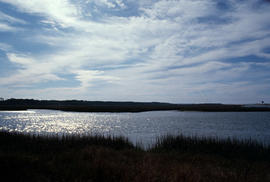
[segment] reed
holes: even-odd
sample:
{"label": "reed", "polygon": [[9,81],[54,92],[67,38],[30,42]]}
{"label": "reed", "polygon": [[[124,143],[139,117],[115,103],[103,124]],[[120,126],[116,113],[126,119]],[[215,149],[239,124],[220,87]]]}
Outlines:
{"label": "reed", "polygon": [[214,138],[186,137],[182,135],[176,136],[165,136],[157,139],[157,143],[147,150],[134,145],[126,137],[120,137],[96,135],[65,135],[45,136],[4,132],[6,131],[0,131],[0,168],[2,181],[7,179],[10,181],[133,181],[138,182],[170,181],[203,182],[214,181],[221,182],[230,181],[235,182],[250,181],[254,182],[259,181],[270,181],[269,170],[270,172],[269,146],[250,140],[240,140],[232,139],[222,140]]}
{"label": "reed", "polygon": [[200,153],[216,155],[220,155],[224,157],[231,158],[243,158],[249,160],[270,160],[270,146],[251,139],[241,139],[231,138],[223,139],[211,137],[186,136],[182,135],[176,136],[168,135],[166,136],[158,137],[157,141],[149,151],[156,152],[179,152]]}

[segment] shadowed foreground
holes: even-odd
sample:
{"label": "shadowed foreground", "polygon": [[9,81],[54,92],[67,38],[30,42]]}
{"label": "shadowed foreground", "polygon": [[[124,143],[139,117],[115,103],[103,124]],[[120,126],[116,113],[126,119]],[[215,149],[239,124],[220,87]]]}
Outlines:
{"label": "shadowed foreground", "polygon": [[212,181],[251,181],[249,182],[260,181],[265,182],[270,180],[270,150],[269,146],[264,146],[253,141],[222,140],[205,138],[177,136],[178,137],[167,136],[159,139],[156,144],[146,151],[133,145],[126,139],[122,137],[86,136],[82,136],[46,137],[26,135],[16,133],[0,132],[0,164],[1,178],[11,181],[140,181],[179,181],[196,182],[203,181],[207,182]]}

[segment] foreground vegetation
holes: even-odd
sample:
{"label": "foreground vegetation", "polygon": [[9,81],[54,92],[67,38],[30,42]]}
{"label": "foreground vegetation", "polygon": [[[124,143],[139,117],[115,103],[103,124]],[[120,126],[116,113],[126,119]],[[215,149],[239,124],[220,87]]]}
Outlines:
{"label": "foreground vegetation", "polygon": [[140,181],[185,181],[190,182],[231,181],[253,181],[270,181],[270,147],[258,143],[250,140],[243,141],[231,140],[222,140],[210,138],[187,137],[181,136],[168,136],[158,139],[157,143],[150,148],[146,150],[134,145],[125,138],[121,137],[87,136],[56,136],[52,137],[46,136],[26,135],[15,133],[10,133],[2,131],[0,134],[0,164],[1,178],[11,181]]}

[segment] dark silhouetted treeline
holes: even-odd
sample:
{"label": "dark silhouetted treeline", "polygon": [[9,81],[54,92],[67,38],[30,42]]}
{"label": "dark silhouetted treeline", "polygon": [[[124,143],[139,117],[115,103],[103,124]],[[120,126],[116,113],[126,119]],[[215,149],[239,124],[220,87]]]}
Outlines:
{"label": "dark silhouetted treeline", "polygon": [[10,99],[0,102],[0,110],[14,110],[37,109],[50,109],[68,111],[91,112],[138,112],[143,111],[166,110],[174,110],[178,109],[177,105],[173,104],[153,102],[149,103],[145,102],[114,102],[92,101],[69,100],[66,101],[48,100],[20,99]]}
{"label": "dark silhouetted treeline", "polygon": [[179,104],[178,106],[180,111],[196,111],[215,112],[249,112],[268,111],[268,112],[270,111],[270,107],[267,107],[270,105],[265,105],[265,107],[245,107],[245,105],[243,105],[237,104],[239,105],[233,104],[211,104],[205,103],[207,104]]}
{"label": "dark silhouetted treeline", "polygon": [[155,102],[120,102],[98,101],[93,101],[71,100],[62,101],[52,100],[45,100],[23,99],[8,99],[0,102],[0,110],[16,110],[39,109],[49,109],[67,111],[90,112],[131,112],[154,111],[170,110],[193,111],[210,111],[215,112],[220,111],[218,112],[237,111],[270,111],[270,107],[244,107],[241,105],[235,105],[213,104],[175,104]]}

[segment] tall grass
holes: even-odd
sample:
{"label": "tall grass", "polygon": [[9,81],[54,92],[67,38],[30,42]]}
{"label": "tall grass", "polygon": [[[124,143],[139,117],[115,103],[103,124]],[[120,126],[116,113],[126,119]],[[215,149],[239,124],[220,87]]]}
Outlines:
{"label": "tall grass", "polygon": [[238,181],[243,182],[270,181],[270,153],[269,146],[263,145],[257,142],[250,140],[241,140],[231,139],[223,140],[212,138],[186,137],[182,135],[176,136],[165,136],[158,139],[156,144],[152,148],[145,150],[132,144],[127,138],[119,137],[96,135],[91,136],[79,135],[47,136],[13,133],[2,131],[0,134],[0,165],[1,181],[7,179],[10,181],[118,181],[134,181],[138,182],[171,181],[202,182],[216,181],[221,182],[230,181],[234,182]]}
{"label": "tall grass", "polygon": [[122,149],[126,149],[135,148],[133,144],[126,138],[121,136],[114,136],[94,135],[90,135],[68,134],[59,136],[57,135],[47,135],[27,134],[23,134],[15,132],[11,132],[1,131],[0,133],[0,137],[1,149],[8,149],[12,146],[15,146],[24,150],[28,148],[31,150],[35,149],[40,151],[49,150],[64,150],[68,148],[81,148],[89,145],[96,146],[104,146],[118,150]]}
{"label": "tall grass", "polygon": [[149,152],[160,153],[167,152],[173,152],[184,153],[182,152],[209,154],[218,155],[229,158],[244,158],[250,160],[270,160],[270,145],[260,143],[260,142],[250,139],[241,139],[232,138],[222,139],[210,137],[186,136],[181,134],[176,136],[169,135],[158,137],[155,144],[146,149],[143,145],[139,143],[135,145],[126,138],[127,137],[119,136],[90,135],[68,134],[59,136],[53,135],[21,134],[23,133],[0,131],[0,142],[1,150],[13,150],[14,145],[17,149],[26,150],[35,150],[35,152],[54,151],[66,150],[70,148],[77,149],[87,146],[101,146],[118,150],[129,149],[143,150]]}
{"label": "tall grass", "polygon": [[229,158],[244,158],[250,160],[270,160],[270,146],[251,139],[242,139],[242,140],[234,138],[221,139],[217,138],[209,137],[187,136],[181,135],[176,136],[166,135],[168,136],[159,137],[155,145],[149,151],[156,152],[182,152],[199,153],[219,155]]}

